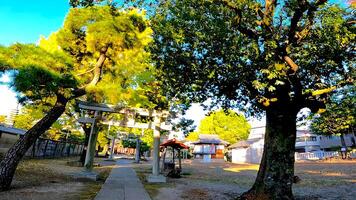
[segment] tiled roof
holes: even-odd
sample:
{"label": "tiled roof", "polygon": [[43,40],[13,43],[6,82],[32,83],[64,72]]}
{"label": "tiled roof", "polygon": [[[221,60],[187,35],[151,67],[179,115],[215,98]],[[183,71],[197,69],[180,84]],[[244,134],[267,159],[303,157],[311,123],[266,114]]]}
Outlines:
{"label": "tiled roof", "polygon": [[194,144],[222,144],[226,145],[229,144],[229,143],[225,141],[220,139],[218,135],[212,134],[201,134],[199,135],[199,139],[196,143],[195,141]]}

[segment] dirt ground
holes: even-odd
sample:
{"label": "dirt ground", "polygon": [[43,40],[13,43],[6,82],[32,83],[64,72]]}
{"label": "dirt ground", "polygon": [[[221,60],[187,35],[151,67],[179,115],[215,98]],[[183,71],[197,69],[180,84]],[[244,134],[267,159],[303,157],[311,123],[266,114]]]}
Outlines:
{"label": "dirt ground", "polygon": [[89,200],[93,199],[108,175],[114,165],[110,165],[110,163],[102,164],[103,163],[102,159],[96,159],[96,161],[100,162],[101,166],[95,167],[93,170],[99,174],[99,180],[95,181],[87,179],[79,178],[77,174],[83,171],[83,167],[71,166],[69,163],[79,160],[75,158],[52,159],[31,159],[22,161],[18,167],[13,181],[11,190],[3,192],[0,192],[0,200],[45,200],[49,199],[52,200]]}
{"label": "dirt ground", "polygon": [[[168,179],[168,183],[164,184],[150,184],[143,181],[146,189],[153,200],[182,200],[186,199],[193,200],[229,200],[235,198],[252,186],[258,169],[258,165],[238,164],[227,163],[221,160],[215,160],[211,164],[202,163],[198,160],[188,161],[183,162],[183,177],[179,179]],[[294,185],[293,189],[296,199],[300,199],[353,200],[356,196],[356,161],[340,162],[333,162],[328,161],[324,162],[310,162],[296,163],[295,168],[295,175],[299,176],[301,181]],[[141,178],[150,173],[150,164],[142,164],[135,168],[138,174]]]}

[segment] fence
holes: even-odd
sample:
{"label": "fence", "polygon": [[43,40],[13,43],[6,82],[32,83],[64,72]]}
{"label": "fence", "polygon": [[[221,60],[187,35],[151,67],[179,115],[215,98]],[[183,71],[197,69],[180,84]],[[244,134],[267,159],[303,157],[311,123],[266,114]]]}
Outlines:
{"label": "fence", "polygon": [[135,148],[131,148],[117,147],[115,153],[124,154],[134,155],[135,153],[136,148],[135,150]]}
{"label": "fence", "polygon": [[299,153],[295,153],[295,159],[298,160],[318,160],[325,159],[333,157],[338,157],[339,155],[340,154],[336,151],[330,152],[325,152],[321,151],[319,152],[315,152]]}
{"label": "fence", "polygon": [[61,141],[57,141],[48,139],[39,138],[31,148],[27,151],[26,156],[36,158],[41,158],[39,157],[48,158],[61,157],[68,156],[72,156],[81,155],[82,152],[84,148],[84,144],[73,143]]}

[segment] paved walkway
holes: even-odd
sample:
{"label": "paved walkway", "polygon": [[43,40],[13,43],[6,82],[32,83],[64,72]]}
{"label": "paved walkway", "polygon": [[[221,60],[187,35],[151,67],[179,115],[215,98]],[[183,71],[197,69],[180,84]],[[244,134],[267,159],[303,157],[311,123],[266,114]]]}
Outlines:
{"label": "paved walkway", "polygon": [[101,189],[97,195],[94,200],[151,200],[147,192],[144,188],[143,185],[137,176],[135,171],[131,168],[130,164],[133,162],[131,160],[127,160],[119,159],[116,164],[119,165],[115,168],[113,168],[109,176],[106,180]]}

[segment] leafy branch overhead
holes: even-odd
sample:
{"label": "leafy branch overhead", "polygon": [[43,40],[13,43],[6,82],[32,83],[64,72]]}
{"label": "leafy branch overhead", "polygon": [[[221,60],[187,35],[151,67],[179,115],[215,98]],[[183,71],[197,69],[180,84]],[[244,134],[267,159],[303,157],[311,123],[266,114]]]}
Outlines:
{"label": "leafy branch overhead", "polygon": [[268,0],[263,4],[258,1],[238,1],[218,0],[190,1],[186,0],[178,1],[173,0],[158,4],[161,6],[152,22],[155,33],[155,44],[153,51],[157,66],[163,71],[164,85],[170,96],[202,102],[208,99],[214,100],[213,104],[237,107],[243,110],[258,111],[267,109],[270,105],[288,101],[301,107],[320,108],[319,100],[324,101],[325,91],[331,92],[338,88],[353,82],[355,76],[353,63],[355,58],[354,51],[355,28],[350,22],[353,18],[352,13],[335,5],[327,4],[325,0],[315,1],[280,1]]}
{"label": "leafy branch overhead", "polygon": [[99,101],[105,100],[112,103],[134,99],[138,100],[135,88],[139,88],[147,81],[153,80],[150,74],[151,66],[148,62],[149,53],[144,49],[151,41],[152,30],[147,26],[147,22],[142,13],[135,10],[125,11],[114,10],[108,6],[97,6],[86,8],[75,8],[71,9],[64,23],[63,27],[46,39],[42,37],[38,45],[30,45],[16,44],[9,47],[1,47],[0,52],[1,64],[7,68],[16,69],[14,84],[16,90],[25,94],[32,101],[49,97],[55,97],[58,93],[69,99],[73,99],[85,94],[89,94]]}

